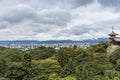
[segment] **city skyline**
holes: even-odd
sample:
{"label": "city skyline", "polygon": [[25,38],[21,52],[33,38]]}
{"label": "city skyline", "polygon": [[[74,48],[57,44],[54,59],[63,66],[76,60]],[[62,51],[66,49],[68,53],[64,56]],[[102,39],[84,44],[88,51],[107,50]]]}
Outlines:
{"label": "city skyline", "polygon": [[42,40],[40,41],[47,40],[80,40],[96,38],[108,37],[108,35],[112,30],[111,31],[112,26],[114,27],[114,31],[119,34],[120,34],[120,19],[119,21],[120,15],[120,10],[119,12],[120,4],[119,6],[120,0],[9,0],[11,1],[5,0],[0,0],[0,40]]}

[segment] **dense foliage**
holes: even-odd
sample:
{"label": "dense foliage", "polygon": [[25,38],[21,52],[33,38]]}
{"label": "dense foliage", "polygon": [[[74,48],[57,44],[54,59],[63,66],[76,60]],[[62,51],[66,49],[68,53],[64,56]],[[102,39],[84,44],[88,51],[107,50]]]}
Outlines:
{"label": "dense foliage", "polygon": [[58,50],[55,49],[50,47],[40,47],[32,50],[24,51],[2,47],[0,47],[0,80],[120,80],[120,47],[111,54],[112,55],[106,56],[107,53],[106,50],[108,46],[108,43],[106,42],[101,42],[101,43],[93,45],[85,49],[84,48],[76,47],[77,46],[66,48],[62,48]]}

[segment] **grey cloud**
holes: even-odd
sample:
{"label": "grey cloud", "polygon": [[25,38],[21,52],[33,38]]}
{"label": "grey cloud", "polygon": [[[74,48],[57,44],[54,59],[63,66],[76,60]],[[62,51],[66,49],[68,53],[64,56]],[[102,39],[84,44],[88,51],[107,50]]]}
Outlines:
{"label": "grey cloud", "polygon": [[[116,31],[116,28],[117,30],[119,26],[118,25],[120,24],[116,23],[120,21],[114,20],[110,21],[112,20],[109,21],[99,22],[92,24],[87,24],[89,25],[84,24],[82,25],[72,26],[72,28],[68,29],[64,28],[66,29],[64,29],[60,32],[58,33],[60,33],[59,36],[62,36],[63,35],[67,37],[69,36],[70,38],[71,34],[73,36],[78,36],[79,37],[81,35],[88,34],[92,36],[90,37],[97,35],[97,34],[102,35],[98,33],[107,34],[103,36],[105,37],[109,36],[107,35],[111,32],[111,28],[113,24]],[[104,37],[102,36],[97,36],[94,38],[99,37]],[[57,35],[56,36],[57,38]]]}
{"label": "grey cloud", "polygon": [[[46,8],[47,7],[53,6],[52,7],[53,11],[55,7],[66,7],[64,6],[69,7],[77,7],[86,5],[94,1],[92,0],[19,0],[15,1],[17,0],[12,0],[9,2],[6,0],[1,0],[2,7],[4,4],[8,6],[1,8],[0,9],[1,10],[3,11],[1,12],[0,13],[0,21],[6,21],[10,23],[18,23],[25,20],[32,20],[34,22],[38,22],[40,24],[55,25],[64,26],[72,19],[69,10],[68,13],[66,9],[66,12],[64,11],[59,12],[61,11],[56,12],[58,11],[49,12],[49,8],[47,13],[46,11],[45,13],[41,15],[42,14],[38,14],[37,10],[38,10],[40,9],[36,8],[36,6],[37,4],[37,6],[42,8],[42,6]],[[41,9],[39,10],[45,10],[43,9],[45,8]],[[27,2],[29,3],[26,3]]]}
{"label": "grey cloud", "polygon": [[91,3],[95,0],[72,0],[71,3],[75,4],[73,5],[77,7],[86,5]]}
{"label": "grey cloud", "polygon": [[59,12],[55,11],[51,11],[49,13],[49,11],[41,14],[39,14],[39,21],[38,19],[39,23],[44,24],[53,25],[64,26],[69,22],[70,22],[72,18],[71,17],[70,13],[65,11],[66,12],[62,11],[57,11]]}
{"label": "grey cloud", "polygon": [[[71,16],[69,12],[65,11],[62,11],[58,9],[57,12],[54,8],[50,10],[49,9],[45,9],[45,13],[43,8],[43,10],[37,10],[28,5],[18,4],[20,5],[14,6],[16,7],[11,7],[3,8],[2,12],[0,12],[0,21],[6,21],[10,23],[18,23],[26,20],[30,20],[36,23],[37,21],[38,23],[38,24],[57,25],[61,26],[65,25],[71,20]],[[38,13],[39,11],[39,15]]]}
{"label": "grey cloud", "polygon": [[[80,39],[80,36],[84,34],[90,34],[91,37],[93,33],[96,36],[100,34],[95,34],[101,31],[103,34],[105,33],[107,37],[107,33],[111,31],[111,26],[118,25],[120,25],[119,22],[120,22],[119,18],[113,17],[116,20],[101,21],[101,19],[106,20],[104,14],[98,13],[103,11],[104,13],[104,10],[102,10],[101,6],[98,5],[97,8],[95,7],[97,4],[94,5],[94,0],[12,0],[10,1],[6,0],[2,0],[0,3],[0,11],[1,9],[0,16],[0,34],[1,34],[5,35],[3,37],[8,35],[9,37],[9,39],[18,38],[18,39],[21,38],[26,39],[25,37],[35,38],[37,39],[42,36],[46,36],[45,37],[50,35],[53,39],[64,37],[64,39],[71,38],[72,40],[72,36],[77,37]],[[119,1],[117,0],[116,2],[112,2],[114,0],[108,0],[114,4],[112,4],[106,0],[99,0],[99,3],[104,6],[111,6],[109,7],[120,6],[118,5]],[[106,16],[106,13],[111,13],[116,14],[110,10],[106,11],[105,14]],[[95,18],[96,17],[100,15],[101,16],[103,16],[100,20]],[[81,18],[79,13],[85,13],[85,15]],[[93,14],[97,12],[98,15],[93,16],[94,18],[91,18],[91,15],[95,15]],[[3,33],[4,31],[5,30],[1,31],[3,29],[7,29],[5,33]],[[91,20],[91,23],[89,24],[88,20]],[[89,4],[91,4],[89,9]],[[82,20],[83,18],[83,22],[82,24]],[[86,21],[86,25],[85,23],[84,21]],[[77,15],[76,16],[76,17],[73,16]],[[110,16],[111,17],[115,15]],[[71,12],[74,11],[76,12]],[[86,6],[87,4],[87,8]],[[69,26],[70,24],[70,28]]]}
{"label": "grey cloud", "polygon": [[0,22],[0,29],[6,29],[10,24],[6,22]]}
{"label": "grey cloud", "polygon": [[4,0],[0,0],[0,5],[4,5],[9,6],[19,4],[27,4],[32,0],[10,0],[12,1]]}
{"label": "grey cloud", "polygon": [[104,32],[111,32],[112,30],[112,26],[113,26],[115,30],[120,30],[120,25],[119,21],[120,23],[120,18],[116,18],[116,19],[105,21],[101,21],[103,22],[96,23],[100,30],[102,30]]}
{"label": "grey cloud", "polygon": [[56,26],[52,26],[46,25],[36,23],[32,23],[28,25],[27,26],[31,27],[33,32],[36,34],[41,33],[45,33],[49,32],[55,28],[56,28]]}
{"label": "grey cloud", "polygon": [[72,30],[69,32],[71,32],[75,35],[81,35],[81,34],[89,32],[91,28],[90,29],[90,25],[83,25],[79,26],[76,26],[70,29]]}
{"label": "grey cloud", "polygon": [[98,0],[98,1],[102,6],[106,7],[117,8],[117,11],[120,7],[120,0]]}
{"label": "grey cloud", "polygon": [[7,8],[9,7],[5,8],[6,9],[1,12],[0,13],[0,21],[4,21],[13,22],[14,23],[15,22],[19,22],[25,19],[31,19],[35,17],[36,15],[36,14],[33,9],[28,6],[24,5],[18,5],[18,6]]}
{"label": "grey cloud", "polygon": [[56,6],[65,8],[66,7],[77,7],[86,5],[91,3],[95,0],[10,0],[12,1],[5,0],[1,0],[0,3],[2,5],[10,5],[10,6],[18,4],[29,4],[33,6],[45,8],[53,7]]}
{"label": "grey cloud", "polygon": [[67,34],[72,33],[70,34],[78,36],[83,34],[84,33],[96,32],[98,29],[98,27],[97,26],[93,24],[91,25],[92,24],[88,25],[85,24],[83,25],[74,26],[70,29],[65,31],[68,31],[65,33],[69,33]]}
{"label": "grey cloud", "polygon": [[39,4],[39,5],[40,6],[36,5],[38,7],[47,8],[51,8],[52,7],[53,8],[55,6],[63,8],[74,8],[82,6],[84,6],[93,2],[95,0],[31,0],[31,3],[33,3],[33,5],[36,4],[40,3]]}

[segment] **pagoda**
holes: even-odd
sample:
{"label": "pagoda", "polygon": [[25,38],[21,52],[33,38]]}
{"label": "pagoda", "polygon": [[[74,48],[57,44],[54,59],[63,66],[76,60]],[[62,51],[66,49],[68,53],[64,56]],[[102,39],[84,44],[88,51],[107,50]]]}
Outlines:
{"label": "pagoda", "polygon": [[116,37],[118,34],[114,32],[113,27],[112,28],[112,32],[109,34],[110,38],[109,36],[109,41],[110,45],[120,45],[120,37]]}

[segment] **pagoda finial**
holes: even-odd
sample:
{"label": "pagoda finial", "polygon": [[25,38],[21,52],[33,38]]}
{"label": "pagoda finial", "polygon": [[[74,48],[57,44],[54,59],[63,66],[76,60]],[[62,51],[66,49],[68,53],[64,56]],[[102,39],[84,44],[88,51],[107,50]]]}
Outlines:
{"label": "pagoda finial", "polygon": [[113,35],[111,36],[115,35],[114,36],[118,35],[118,34],[114,32],[114,27],[112,25],[112,33],[109,34],[109,36]]}
{"label": "pagoda finial", "polygon": [[112,25],[112,32],[114,32],[113,29],[114,31],[114,27]]}

